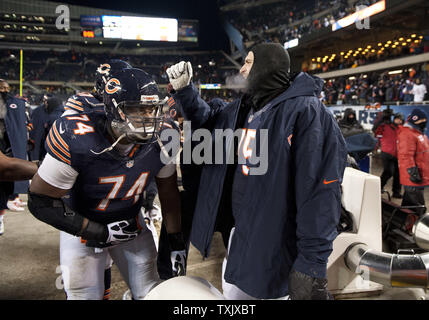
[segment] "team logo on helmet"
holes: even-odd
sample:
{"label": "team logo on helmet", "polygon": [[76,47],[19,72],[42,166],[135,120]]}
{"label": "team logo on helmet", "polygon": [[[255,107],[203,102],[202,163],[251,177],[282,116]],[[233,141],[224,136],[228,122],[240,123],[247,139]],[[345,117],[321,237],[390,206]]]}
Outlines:
{"label": "team logo on helmet", "polygon": [[414,121],[418,120],[418,116],[416,115],[415,114],[412,118],[413,122]]}
{"label": "team logo on helmet", "polygon": [[111,69],[111,68],[110,64],[102,64],[97,68],[97,72],[101,74],[108,75]]}
{"label": "team logo on helmet", "polygon": [[108,80],[105,86],[105,92],[109,94],[112,94],[116,92],[121,89],[120,85],[121,85],[120,81],[118,79],[114,78],[113,78],[109,80]]}

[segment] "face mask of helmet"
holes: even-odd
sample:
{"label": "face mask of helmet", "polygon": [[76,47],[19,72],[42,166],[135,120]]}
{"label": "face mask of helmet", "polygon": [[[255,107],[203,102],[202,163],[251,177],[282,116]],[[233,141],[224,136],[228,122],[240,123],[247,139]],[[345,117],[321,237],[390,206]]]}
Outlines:
{"label": "face mask of helmet", "polygon": [[130,142],[140,144],[152,142],[158,137],[161,128],[168,108],[164,101],[150,105],[137,101],[125,101],[118,104],[118,110],[121,120],[113,120],[111,124],[114,129],[121,135],[125,134],[125,136]]}

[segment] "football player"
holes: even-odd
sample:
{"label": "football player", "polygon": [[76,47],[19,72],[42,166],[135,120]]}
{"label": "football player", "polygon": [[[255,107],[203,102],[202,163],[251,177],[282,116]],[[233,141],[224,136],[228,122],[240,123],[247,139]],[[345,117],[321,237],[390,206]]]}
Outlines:
{"label": "football player", "polygon": [[140,213],[143,190],[155,178],[172,253],[173,269],[178,276],[184,274],[186,257],[184,241],[180,229],[180,199],[177,184],[176,165],[172,163],[165,165],[160,156],[162,145],[160,131],[175,125],[164,116],[165,102],[151,76],[141,69],[127,68],[109,73],[103,95],[106,113],[94,112],[62,117],[54,123],[46,141],[47,155],[31,183],[29,194],[29,209],[36,218],[61,230],[60,243],[60,258],[64,285],[68,299],[102,299],[104,288],[103,278],[107,255],[111,256],[131,291],[134,299],[141,299],[160,282],[156,266],[156,251],[153,238]]}
{"label": "football player", "polygon": [[[65,111],[62,116],[82,113],[95,112],[104,112],[103,96],[106,80],[110,73],[117,70],[121,70],[125,68],[132,68],[132,66],[126,62],[118,59],[112,59],[107,62],[99,65],[95,73],[95,83],[92,92],[81,92],[69,97],[65,105]],[[111,271],[112,261],[109,257],[106,262],[105,279],[105,288],[104,299],[108,300],[110,297]]]}

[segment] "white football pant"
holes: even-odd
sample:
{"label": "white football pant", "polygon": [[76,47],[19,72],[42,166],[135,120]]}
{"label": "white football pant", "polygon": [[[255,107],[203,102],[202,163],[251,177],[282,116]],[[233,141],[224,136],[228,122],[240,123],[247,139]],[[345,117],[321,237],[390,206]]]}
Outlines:
{"label": "white football pant", "polygon": [[154,287],[161,282],[158,275],[156,264],[157,253],[151,231],[146,226],[142,218],[140,224],[143,228],[140,234],[133,240],[112,247],[101,249],[97,249],[89,247],[82,243],[80,237],[76,237],[64,232],[60,232],[60,262],[65,291],[69,300],[99,300],[103,299],[104,289],[104,271],[109,263],[109,255],[118,268],[121,274],[131,291],[134,299],[143,299],[148,292]]}

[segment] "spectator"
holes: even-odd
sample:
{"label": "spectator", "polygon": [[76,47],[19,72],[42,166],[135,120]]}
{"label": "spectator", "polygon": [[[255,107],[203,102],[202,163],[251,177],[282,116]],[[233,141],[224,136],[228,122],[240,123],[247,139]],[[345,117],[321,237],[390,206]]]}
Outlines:
{"label": "spectator", "polygon": [[413,82],[410,80],[406,80],[406,84],[403,90],[404,96],[403,98],[404,102],[409,102],[413,101],[413,95],[412,91],[413,87]]}
{"label": "spectator", "polygon": [[388,180],[393,176],[392,193],[394,198],[402,198],[401,193],[401,188],[399,176],[399,172],[397,154],[397,136],[398,126],[402,125],[401,114],[396,114],[394,118],[394,122],[391,121],[392,113],[392,109],[387,109],[383,111],[382,124],[378,126],[375,131],[375,134],[379,141],[381,149],[381,154],[383,165],[383,172],[380,178],[381,180],[381,189],[383,190]]}
{"label": "spectator", "polygon": [[[402,206],[425,206],[424,192],[424,187],[429,185],[429,139],[424,133],[427,122],[427,116],[425,112],[420,109],[416,108],[411,113],[406,124],[398,130],[398,158],[400,173],[400,181],[404,188],[404,192]],[[426,207],[414,210],[422,216],[426,211]]]}
{"label": "spectator", "polygon": [[427,88],[426,88],[425,84],[421,83],[421,81],[418,77],[415,81],[415,83],[412,88],[411,93],[412,94],[414,95],[414,102],[417,103],[422,103],[427,92]]}
{"label": "spectator", "polygon": [[353,135],[364,132],[364,130],[360,123],[358,122],[356,118],[356,114],[354,110],[350,108],[346,108],[348,109],[345,109],[343,118],[338,123],[340,127],[342,133],[344,137],[352,136]]}

